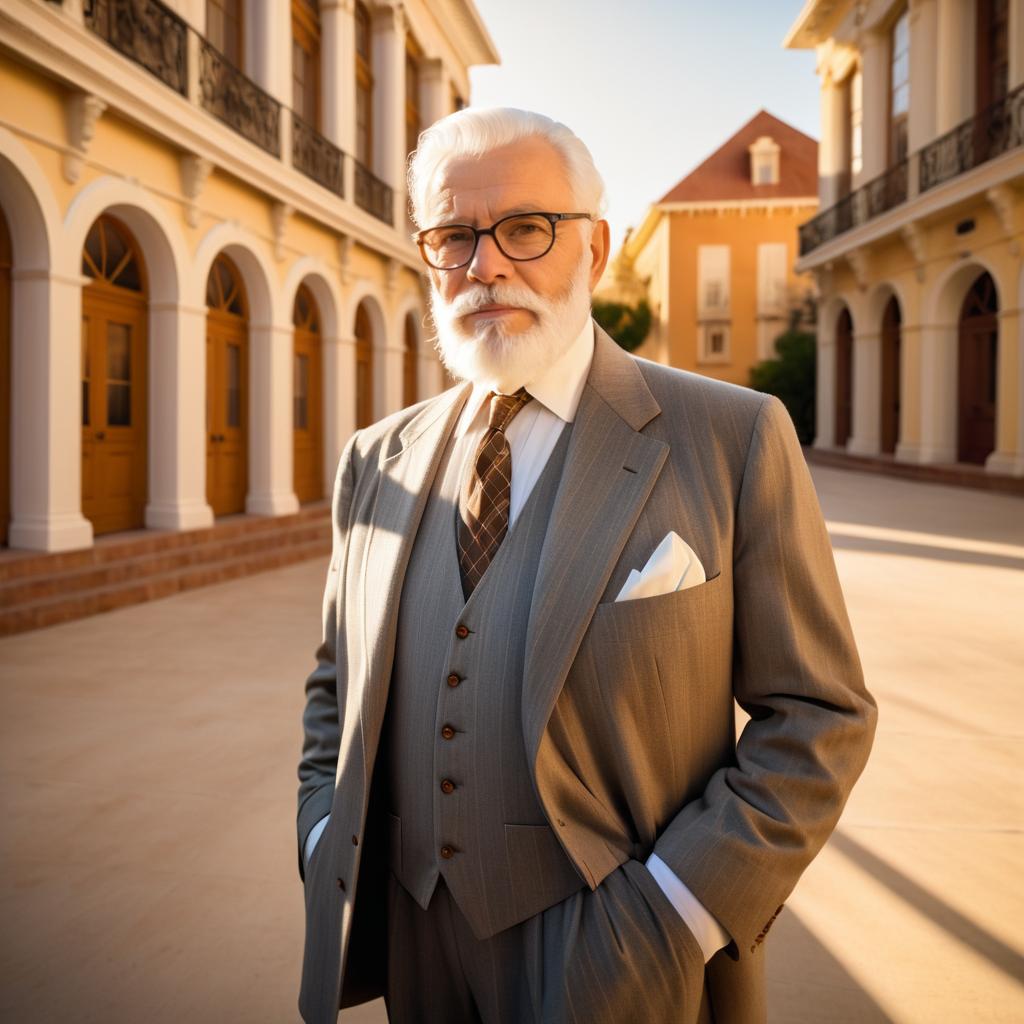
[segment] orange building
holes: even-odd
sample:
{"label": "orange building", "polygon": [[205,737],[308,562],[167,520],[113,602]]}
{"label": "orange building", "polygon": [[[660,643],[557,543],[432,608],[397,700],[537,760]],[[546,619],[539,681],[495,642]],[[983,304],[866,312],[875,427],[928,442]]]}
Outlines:
{"label": "orange building", "polygon": [[814,289],[813,278],[792,272],[798,253],[798,226],[818,211],[817,141],[762,110],[649,209],[641,225],[629,235],[597,288],[597,297],[631,302],[646,296],[653,310],[652,329],[637,355],[746,386],[751,365],[774,355],[774,341],[787,327],[789,311],[800,306]]}

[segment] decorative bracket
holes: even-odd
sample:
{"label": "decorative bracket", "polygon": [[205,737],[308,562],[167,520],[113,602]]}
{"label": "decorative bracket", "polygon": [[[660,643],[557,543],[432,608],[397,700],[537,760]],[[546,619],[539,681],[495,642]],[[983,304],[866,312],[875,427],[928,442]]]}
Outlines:
{"label": "decorative bracket", "polygon": [[186,153],[181,157],[180,168],[182,187],[182,191],[188,202],[186,208],[186,220],[190,227],[197,228],[199,221],[199,215],[198,202],[214,164],[206,159],[190,153]]}
{"label": "decorative bracket", "polygon": [[83,162],[94,136],[96,123],[108,105],[96,96],[88,93],[75,92],[68,99],[66,109],[66,123],[69,148],[65,149],[63,161],[63,174],[67,182],[74,184],[79,180]]}
{"label": "decorative bracket", "polygon": [[281,202],[273,202],[271,209],[271,220],[274,239],[274,255],[276,260],[280,262],[285,258],[284,247],[284,237],[289,219],[294,212],[294,206]]}
{"label": "decorative bracket", "polygon": [[868,251],[862,247],[851,250],[845,254],[845,258],[853,273],[858,287],[861,291],[865,291],[868,285],[870,261]]}
{"label": "decorative bracket", "polygon": [[1019,237],[1015,236],[1013,219],[1014,207],[1014,199],[1010,187],[1004,183],[987,189],[986,196],[994,210],[1003,230],[1010,238],[1009,248],[1012,256],[1016,258],[1020,256],[1021,247]]}
{"label": "decorative bracket", "polygon": [[914,259],[916,277],[919,282],[924,281],[925,271],[924,267],[925,259],[925,238],[924,233],[920,226],[913,221],[904,225],[901,229],[901,238]]}

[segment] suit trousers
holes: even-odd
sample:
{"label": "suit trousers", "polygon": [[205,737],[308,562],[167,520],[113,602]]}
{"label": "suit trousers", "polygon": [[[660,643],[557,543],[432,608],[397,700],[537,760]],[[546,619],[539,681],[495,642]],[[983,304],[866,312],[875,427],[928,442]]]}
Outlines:
{"label": "suit trousers", "polygon": [[695,938],[642,861],[631,859],[609,874],[595,890],[584,887],[566,899],[486,939],[478,941],[441,877],[424,911],[390,871],[388,883],[388,980],[385,998],[390,1024],[675,1024],[709,1024],[714,1020],[705,991],[703,954]]}

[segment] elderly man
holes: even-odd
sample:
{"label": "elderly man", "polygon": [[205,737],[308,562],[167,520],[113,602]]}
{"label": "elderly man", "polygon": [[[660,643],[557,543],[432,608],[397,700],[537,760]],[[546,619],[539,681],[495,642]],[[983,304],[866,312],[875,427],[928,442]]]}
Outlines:
{"label": "elderly man", "polygon": [[[323,599],[323,636],[306,689],[297,825],[299,870],[305,882],[306,934],[299,1010],[309,1024],[335,1022],[338,1008],[384,995],[392,1022],[744,1022],[765,1020],[764,938],[799,876],[832,831],[870,749],[877,711],[863,679],[823,520],[791,421],[777,398],[627,355],[590,317],[590,294],[609,258],[602,183],[587,149],[564,125],[523,110],[470,108],[445,117],[421,135],[408,180],[442,359],[463,383],[355,433],[341,455],[333,496],[333,550]],[[736,740],[736,701],[750,717]]]}

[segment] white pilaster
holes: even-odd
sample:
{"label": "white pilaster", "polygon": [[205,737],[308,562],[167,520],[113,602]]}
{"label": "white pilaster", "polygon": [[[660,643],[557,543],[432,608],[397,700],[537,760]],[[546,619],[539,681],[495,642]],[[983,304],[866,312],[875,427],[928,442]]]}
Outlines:
{"label": "white pilaster", "polygon": [[845,449],[852,454],[878,454],[880,450],[881,339],[878,331],[855,335],[853,341],[852,366],[852,379],[853,399],[851,436]]}
{"label": "white pilaster", "polygon": [[955,462],[957,454],[956,421],[958,406],[956,379],[958,347],[958,329],[956,324],[944,325],[923,325],[920,332],[921,350],[921,442],[917,453],[919,463]]}
{"label": "white pilaster", "polygon": [[[938,75],[950,73],[937,68],[938,25],[939,15],[938,4],[945,0],[916,0],[911,7],[909,16],[910,106],[908,117],[908,152],[913,154],[937,136],[936,88]],[[882,91],[883,154],[888,140],[888,102],[890,53],[887,40],[883,40],[877,87]]]}
{"label": "white pilaster", "polygon": [[818,149],[820,207],[823,211],[834,205],[841,197],[841,185],[843,178],[843,133],[845,128],[842,89],[832,78],[831,69],[826,67],[821,85],[820,99],[821,121],[821,138]]}
{"label": "white pilaster", "polygon": [[249,488],[245,507],[248,514],[276,516],[298,512],[299,504],[294,491],[293,466],[293,329],[291,325],[251,324],[250,331],[251,385],[249,411]]}
{"label": "white pilaster", "polygon": [[888,125],[887,120],[888,97],[887,92],[887,47],[883,36],[874,32],[866,32],[863,38],[861,51],[863,121],[862,126],[863,181],[869,181],[884,172],[886,166]]}
{"label": "white pilaster", "polygon": [[149,323],[149,450],[148,499],[145,511],[146,527],[176,530],[204,528],[214,525],[214,514],[206,499],[206,432],[205,428],[206,364],[206,308],[151,304]]}
{"label": "white pilaster", "polygon": [[[975,91],[975,4],[966,0],[938,0],[937,38],[934,61],[935,68],[936,136],[944,134],[972,116]],[[912,92],[911,109],[918,99]]]}
{"label": "white pilaster", "polygon": [[[85,278],[52,276],[45,271],[15,271],[12,275],[12,337],[15,348],[11,362],[11,513],[8,538],[10,547],[42,551],[60,551],[91,547],[93,540],[93,525],[82,515],[81,488],[81,364],[81,295]],[[25,339],[33,339],[35,344],[24,344]]]}
{"label": "white pilaster", "polygon": [[355,151],[355,75],[353,66],[354,46],[354,0],[320,0],[322,52],[322,102],[324,135],[347,154],[352,155]]}
{"label": "white pilaster", "polygon": [[394,201],[393,224],[404,225],[406,205],[404,181],[405,165],[405,17],[400,3],[381,5],[373,12],[372,21],[373,72],[374,76],[373,135],[374,161],[373,172],[393,189]]}
{"label": "white pilaster", "polygon": [[835,344],[835,317],[831,316],[827,325],[820,312],[828,307],[827,296],[823,295],[819,303],[819,313],[817,333],[816,384],[816,434],[813,444],[814,448],[829,449],[834,446],[836,349]]}
{"label": "white pilaster", "polygon": [[1024,321],[1018,308],[999,310],[998,317],[996,421],[995,426],[996,449],[986,458],[985,468],[988,472],[1024,476],[1024,425],[1022,421],[1024,394],[1021,385],[1024,374],[1024,357],[1021,350],[1021,335],[1024,330]]}

